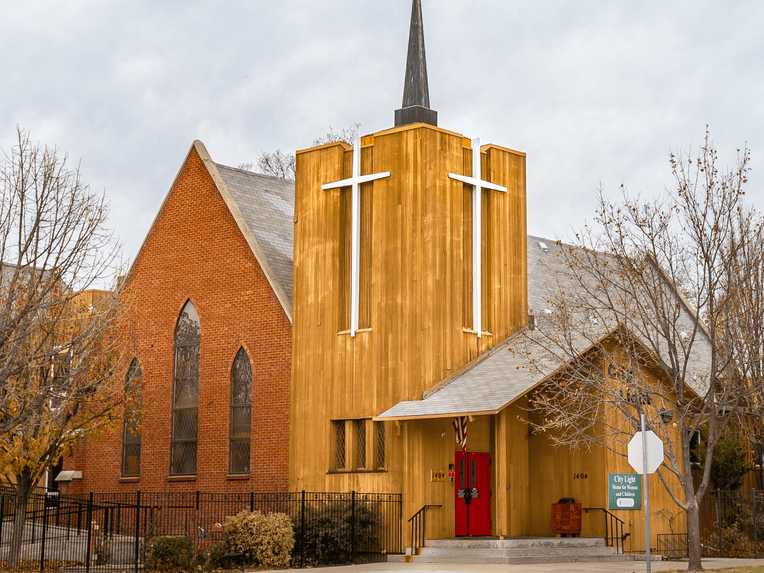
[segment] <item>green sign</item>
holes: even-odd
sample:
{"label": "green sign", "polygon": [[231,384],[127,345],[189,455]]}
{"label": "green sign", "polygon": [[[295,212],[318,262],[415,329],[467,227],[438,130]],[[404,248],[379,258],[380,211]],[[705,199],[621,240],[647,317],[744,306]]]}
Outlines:
{"label": "green sign", "polygon": [[631,473],[612,473],[608,475],[608,508],[611,510],[637,510],[641,509],[642,490],[641,477],[639,474]]}

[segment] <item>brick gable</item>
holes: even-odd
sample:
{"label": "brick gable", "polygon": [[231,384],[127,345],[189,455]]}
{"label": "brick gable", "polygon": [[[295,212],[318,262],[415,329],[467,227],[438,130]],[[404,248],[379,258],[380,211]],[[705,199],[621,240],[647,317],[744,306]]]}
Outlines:
{"label": "brick gable", "polygon": [[[121,427],[88,441],[87,446],[67,461],[67,468],[83,470],[83,480],[70,486],[86,491],[193,489],[211,491],[236,490],[281,490],[287,488],[288,414],[288,394],[291,358],[291,328],[289,319],[200,156],[197,146],[192,147],[145,241],[127,279],[125,294],[129,305],[127,324],[143,374],[143,403],[141,471],[140,480],[121,480]],[[199,391],[197,479],[176,481],[169,477],[173,354],[173,335],[179,312],[189,298],[197,308],[201,322],[201,357]],[[230,370],[237,351],[242,345],[249,353],[253,370],[251,476],[245,479],[228,477],[228,433]]]}

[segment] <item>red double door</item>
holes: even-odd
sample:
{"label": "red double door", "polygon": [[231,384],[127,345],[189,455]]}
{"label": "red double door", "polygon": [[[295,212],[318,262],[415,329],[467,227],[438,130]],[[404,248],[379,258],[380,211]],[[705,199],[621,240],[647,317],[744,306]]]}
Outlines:
{"label": "red double door", "polygon": [[488,453],[469,452],[457,451],[455,458],[456,473],[455,478],[455,533],[456,537],[479,536],[489,536],[491,532],[490,507],[490,457]]}

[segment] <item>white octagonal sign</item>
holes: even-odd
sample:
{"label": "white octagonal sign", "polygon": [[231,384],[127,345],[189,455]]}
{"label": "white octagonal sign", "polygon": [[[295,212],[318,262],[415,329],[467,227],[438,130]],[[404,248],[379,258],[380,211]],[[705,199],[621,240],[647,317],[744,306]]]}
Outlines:
{"label": "white octagonal sign", "polygon": [[636,432],[628,445],[628,461],[632,468],[639,474],[646,473],[651,474],[655,472],[663,462],[664,458],[664,449],[663,444],[659,437],[653,432],[648,430],[646,433],[647,455],[647,471],[643,473],[643,443],[642,432]]}

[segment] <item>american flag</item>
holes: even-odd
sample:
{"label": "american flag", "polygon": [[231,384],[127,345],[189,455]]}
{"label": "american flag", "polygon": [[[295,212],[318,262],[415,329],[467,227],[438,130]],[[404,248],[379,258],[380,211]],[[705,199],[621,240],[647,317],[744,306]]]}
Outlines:
{"label": "american flag", "polygon": [[454,418],[453,423],[457,446],[463,451],[467,451],[468,417],[464,416]]}

